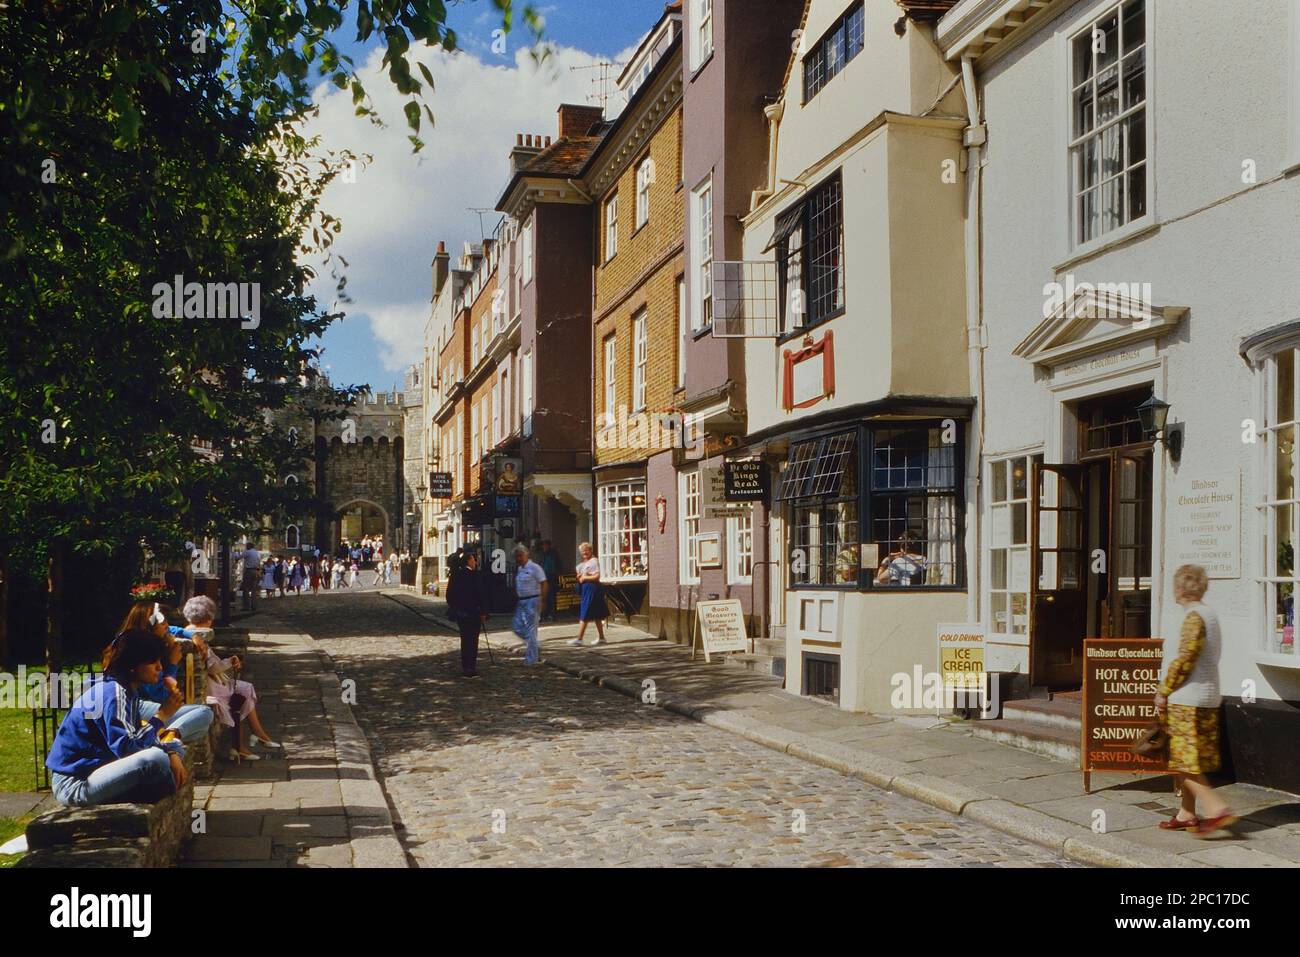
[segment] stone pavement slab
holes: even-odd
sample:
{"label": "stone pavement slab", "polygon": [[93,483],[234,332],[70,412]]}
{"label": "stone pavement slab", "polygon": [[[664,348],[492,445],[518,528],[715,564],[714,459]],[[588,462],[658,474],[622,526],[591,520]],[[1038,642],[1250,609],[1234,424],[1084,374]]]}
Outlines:
{"label": "stone pavement slab", "polygon": [[[831,767],[852,768],[854,753],[860,759],[858,777],[910,790],[915,798],[948,809],[961,808],[961,815],[1061,851],[1079,862],[1104,866],[1300,866],[1300,803],[1294,795],[1236,783],[1220,788],[1226,802],[1246,817],[1230,837],[1203,842],[1187,834],[1170,834],[1155,827],[1176,804],[1169,777],[1093,774],[1093,794],[1084,794],[1080,772],[1068,764],[972,736],[963,722],[913,716],[849,714],[784,692],[781,679],[692,657],[687,647],[650,639],[637,630],[611,622],[607,627],[607,645],[574,649],[565,642],[577,632],[574,624],[547,625],[539,631],[545,663],[639,699],[644,680],[653,680],[659,702],[672,701],[673,709],[777,750]],[[1103,809],[1108,833],[1093,832],[1094,812]],[[441,603],[425,596],[409,595],[400,600],[437,606]],[[503,635],[500,645],[518,644]]]}
{"label": "stone pavement slab", "polygon": [[[328,867],[374,866],[403,868],[410,865],[394,833],[392,818],[375,774],[368,743],[357,725],[330,657],[308,636],[270,615],[259,612],[242,622],[250,631],[244,676],[258,689],[257,715],[285,749],[281,752],[257,748],[260,761],[220,765],[218,780],[196,792],[196,807],[204,809],[206,830],[190,843],[183,866]],[[351,826],[350,814],[366,821],[364,829]]]}

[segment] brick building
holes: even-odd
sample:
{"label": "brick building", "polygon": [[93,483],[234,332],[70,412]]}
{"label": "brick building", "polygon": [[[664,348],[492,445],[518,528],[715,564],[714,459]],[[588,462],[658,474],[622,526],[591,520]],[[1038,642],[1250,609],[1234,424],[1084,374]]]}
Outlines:
{"label": "brick building", "polygon": [[664,551],[666,528],[660,529],[657,516],[677,494],[673,482],[650,483],[651,461],[664,463],[653,470],[660,479],[671,474],[676,435],[662,426],[678,404],[680,292],[683,280],[681,157],[682,85],[680,4],[671,4],[634,54],[619,80],[629,102],[589,160],[583,182],[596,204],[598,225],[594,293],[594,497],[596,508],[595,546],[610,601],[649,628],[651,611],[648,592],[656,553]]}

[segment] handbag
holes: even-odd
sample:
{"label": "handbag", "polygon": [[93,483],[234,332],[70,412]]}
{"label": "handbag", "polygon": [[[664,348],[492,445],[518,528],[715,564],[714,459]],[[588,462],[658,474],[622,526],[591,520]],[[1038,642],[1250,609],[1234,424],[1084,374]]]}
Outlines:
{"label": "handbag", "polygon": [[1162,719],[1158,718],[1145,728],[1130,748],[1131,753],[1141,756],[1159,759],[1166,756],[1169,745],[1169,735]]}

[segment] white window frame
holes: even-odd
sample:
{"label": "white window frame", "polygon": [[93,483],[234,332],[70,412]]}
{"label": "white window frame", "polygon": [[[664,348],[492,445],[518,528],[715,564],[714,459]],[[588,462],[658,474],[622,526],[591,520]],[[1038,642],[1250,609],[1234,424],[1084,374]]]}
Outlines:
{"label": "white window frame", "polygon": [[699,472],[697,468],[679,471],[679,570],[681,583],[689,585],[698,585],[700,581],[698,550],[698,540],[700,532],[700,491]]}
{"label": "white window frame", "polygon": [[617,404],[617,332],[607,335],[603,340],[604,348],[604,381],[603,385],[604,399],[604,408],[603,413],[605,428],[614,426]]}
{"label": "white window frame", "polygon": [[531,349],[523,354],[522,361],[522,373],[520,377],[521,399],[520,405],[521,413],[521,432],[526,437],[531,436],[533,431],[532,425],[533,403],[533,358]]}
{"label": "white window frame", "polygon": [[491,392],[491,434],[493,447],[500,443],[502,437],[501,430],[502,418],[501,411],[501,381],[499,377],[494,383]]}
{"label": "white window frame", "polygon": [[523,285],[527,286],[533,279],[533,257],[534,253],[532,240],[533,236],[533,227],[531,219],[522,232],[523,258]]}
{"label": "white window frame", "polygon": [[471,367],[476,367],[481,359],[479,325],[474,323],[471,327],[471,342],[472,348]]}
{"label": "white window frame", "polygon": [[489,394],[484,394],[480,400],[481,409],[479,418],[481,433],[482,454],[485,459],[492,448],[490,438],[491,434],[490,407]]}
{"label": "white window frame", "polygon": [[691,193],[692,221],[691,259],[694,264],[691,328],[694,333],[706,328],[709,318],[705,309],[706,301],[711,307],[712,299],[711,266],[713,259],[713,216],[712,175],[711,171]]}
{"label": "white window frame", "polygon": [[649,215],[649,197],[651,182],[650,172],[653,167],[653,160],[648,154],[638,166],[636,172],[636,197],[635,228],[639,229],[648,223]]}
{"label": "white window frame", "polygon": [[[1294,552],[1300,541],[1300,451],[1295,438],[1300,431],[1300,405],[1296,402],[1300,389],[1300,342],[1292,339],[1262,360],[1264,424],[1260,438],[1265,493],[1257,508],[1263,532],[1263,574],[1258,580],[1263,590],[1264,623],[1263,633],[1256,641],[1256,649],[1269,657],[1270,663],[1284,664],[1300,669],[1300,642],[1294,638],[1296,593],[1300,588],[1300,574]],[[1284,653],[1280,646],[1281,632],[1277,623],[1279,612],[1276,585],[1291,585],[1293,638],[1290,653]],[[1281,422],[1278,409],[1279,357],[1290,353],[1292,365],[1292,413],[1289,419]],[[1283,508],[1290,508],[1289,528],[1292,546],[1292,567],[1289,574],[1279,570],[1278,555],[1277,515]],[[1278,486],[1278,456],[1290,454],[1290,495]],[[1289,437],[1291,448],[1289,453],[1283,453],[1284,436]]]}
{"label": "white window frame", "polygon": [[455,430],[455,456],[456,472],[455,481],[456,487],[463,495],[465,482],[464,477],[464,415],[457,412]]}
{"label": "white window frame", "polygon": [[618,248],[618,195],[616,191],[605,203],[605,252],[604,261],[609,262],[617,254]]}
{"label": "white window frame", "polygon": [[[598,504],[598,550],[602,581],[643,581],[648,579],[648,504],[645,479],[600,485],[597,490]],[[623,570],[623,559],[634,561],[638,559],[644,571],[639,573]],[[639,535],[640,547],[624,548],[624,536],[631,536],[634,543]],[[641,505],[633,504],[637,494],[641,499]]]}
{"label": "white window frame", "polygon": [[714,46],[712,0],[691,0],[692,4],[691,53],[690,68],[693,73],[706,61],[713,52]]}
{"label": "white window frame", "polygon": [[480,414],[479,403],[475,402],[471,402],[471,463],[477,463],[481,457],[480,440],[479,442],[480,432],[479,426]]}
{"label": "white window frame", "polygon": [[[1145,0],[1143,48],[1145,93],[1142,105],[1128,110],[1120,109],[1106,124],[1107,128],[1117,126],[1140,112],[1144,115],[1146,211],[1143,215],[1084,241],[1080,239],[1080,223],[1074,159],[1076,147],[1089,140],[1099,141],[1101,132],[1094,119],[1092,132],[1076,139],[1073,133],[1074,119],[1075,66],[1074,45],[1076,39],[1093,31],[1100,22],[1119,8],[1122,32],[1122,8],[1132,0],[1107,0],[1093,7],[1085,17],[1083,27],[1059,35],[1064,76],[1062,106],[1057,112],[1064,142],[1062,178],[1067,209],[1064,219],[1066,232],[1064,248],[1068,258],[1075,258],[1115,244],[1151,226],[1156,220],[1156,113],[1154,101],[1155,87],[1155,0]],[[1129,171],[1127,165],[1121,176],[1126,182]],[[1125,56],[1121,45],[1119,64]],[[1124,196],[1127,205],[1128,193],[1126,186]]]}
{"label": "white window frame", "polygon": [[[1042,449],[1036,449],[989,457],[985,463],[985,517],[983,593],[984,607],[988,609],[988,639],[1002,644],[1028,645],[1030,630],[1033,545],[1031,540],[1033,499],[1034,461],[1042,461]],[[1006,585],[995,589],[993,573],[996,552],[1005,552]],[[1025,497],[1015,497],[1013,469],[1016,463],[1023,463],[1025,470]],[[1020,507],[1024,508],[1024,542],[1014,542],[1014,511]],[[1014,612],[1014,596],[1024,595],[1024,628],[1017,632]],[[1015,588],[1012,574],[1017,555],[1023,555],[1024,588]],[[999,603],[1006,615],[1005,630],[1000,630],[997,617]],[[997,488],[999,470],[1001,474],[1001,489]],[[999,534],[1005,527],[1005,536]]]}
{"label": "white window frame", "polygon": [[727,517],[727,524],[728,584],[737,585],[752,585],[754,553],[754,508],[752,503],[744,515]]}
{"label": "white window frame", "polygon": [[688,309],[686,295],[686,283],[685,276],[677,278],[677,360],[676,385],[678,389],[684,389],[686,381],[686,344],[688,333]]}
{"label": "white window frame", "polygon": [[635,414],[644,411],[647,401],[648,355],[648,309],[643,309],[633,318],[633,336],[634,364],[632,410]]}

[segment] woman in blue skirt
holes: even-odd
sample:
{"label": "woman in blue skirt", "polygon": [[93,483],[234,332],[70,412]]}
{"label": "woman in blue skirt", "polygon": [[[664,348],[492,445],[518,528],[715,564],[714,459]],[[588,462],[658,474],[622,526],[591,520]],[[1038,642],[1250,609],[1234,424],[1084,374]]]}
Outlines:
{"label": "woman in blue skirt", "polygon": [[578,636],[568,644],[581,647],[588,623],[594,621],[598,632],[598,640],[593,644],[600,645],[606,643],[603,624],[608,615],[600,574],[599,562],[590,543],[584,542],[578,547],[582,558],[576,569],[576,574],[579,584],[581,598],[580,611],[580,627]]}

